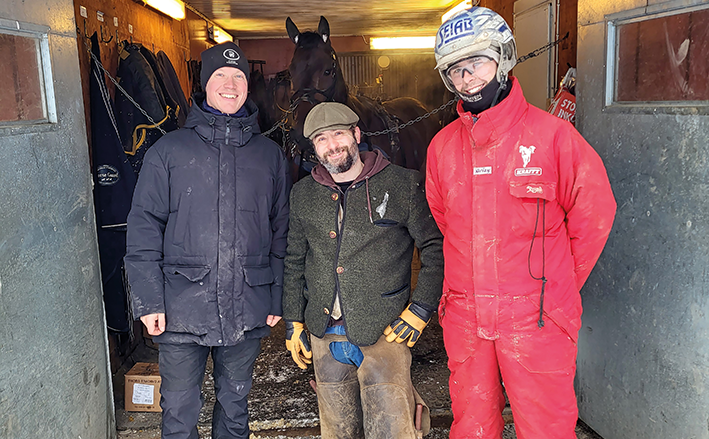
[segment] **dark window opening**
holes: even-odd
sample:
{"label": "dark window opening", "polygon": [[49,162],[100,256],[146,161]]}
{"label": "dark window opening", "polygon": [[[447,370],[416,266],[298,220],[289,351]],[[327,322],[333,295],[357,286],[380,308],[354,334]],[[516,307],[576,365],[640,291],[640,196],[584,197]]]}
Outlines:
{"label": "dark window opening", "polygon": [[619,25],[617,29],[618,43],[616,102],[679,101],[709,101],[709,21],[709,9],[695,11]]}
{"label": "dark window opening", "polygon": [[0,83],[5,89],[0,95],[0,122],[29,121],[46,119],[43,92],[42,79],[40,75],[40,45],[38,39],[33,38],[0,33],[0,57],[3,61],[0,65]]}

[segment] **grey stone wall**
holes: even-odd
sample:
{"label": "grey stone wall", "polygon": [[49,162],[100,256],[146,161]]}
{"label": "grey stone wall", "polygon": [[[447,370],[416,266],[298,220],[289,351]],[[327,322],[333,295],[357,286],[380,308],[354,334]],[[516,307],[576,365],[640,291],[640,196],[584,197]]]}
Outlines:
{"label": "grey stone wall", "polygon": [[115,437],[114,415],[107,360],[106,332],[101,289],[90,173],[78,63],[73,4],[70,0],[5,0],[0,3],[0,18],[50,27],[49,38],[58,120],[55,124],[0,128],[0,438],[73,438],[94,439]]}
{"label": "grey stone wall", "polygon": [[581,418],[606,439],[624,439],[709,438],[709,294],[707,280],[707,266],[709,262],[709,171],[709,117],[704,115],[681,115],[658,112],[633,113],[629,110],[604,108],[604,96],[606,23],[603,16],[643,7],[649,11],[685,4],[698,4],[702,1],[669,2],[628,0],[611,2],[592,0],[579,0],[578,17],[579,32],[577,94],[577,127],[604,159],[618,205],[614,227],[604,252],[582,293],[584,308],[583,325],[579,341],[577,385]]}

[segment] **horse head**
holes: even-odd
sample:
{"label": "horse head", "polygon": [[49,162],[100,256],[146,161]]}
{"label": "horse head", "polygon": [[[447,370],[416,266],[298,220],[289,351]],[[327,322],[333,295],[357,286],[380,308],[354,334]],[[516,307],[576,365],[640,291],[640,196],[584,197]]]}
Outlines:
{"label": "horse head", "polygon": [[331,44],[329,22],[321,15],[317,32],[308,31],[301,33],[289,16],[286,20],[286,29],[291,41],[296,45],[289,69],[291,77],[292,91],[291,101],[292,119],[289,133],[290,141],[294,142],[305,158],[312,161],[312,146],[309,140],[303,136],[303,126],[305,118],[312,107],[324,101],[333,101],[346,103],[348,98],[348,89],[343,77],[336,53]]}
{"label": "horse head", "polygon": [[[415,169],[422,169],[427,147],[438,128],[438,124],[431,118],[425,119],[427,108],[414,98],[403,97],[380,103],[369,98],[349,95],[347,86],[339,64],[337,55],[331,44],[329,22],[321,15],[317,32],[308,31],[301,33],[290,18],[285,19],[287,32],[295,48],[289,68],[291,76],[292,92],[290,106],[287,112],[289,116],[288,149],[299,155],[299,178],[311,170],[302,164],[315,165],[317,162],[311,142],[303,136],[303,128],[305,117],[313,106],[325,101],[335,101],[349,106],[360,118],[359,127],[366,136],[363,142],[371,149],[379,149],[396,164]],[[402,131],[397,127],[401,122],[406,122],[419,119],[419,123]]]}
{"label": "horse head", "polygon": [[295,98],[302,96],[317,102],[328,101],[346,102],[348,92],[336,54],[331,44],[329,24],[325,17],[321,16],[317,32],[308,31],[301,33],[289,16],[286,21],[286,28],[290,38],[296,46],[289,68]]}

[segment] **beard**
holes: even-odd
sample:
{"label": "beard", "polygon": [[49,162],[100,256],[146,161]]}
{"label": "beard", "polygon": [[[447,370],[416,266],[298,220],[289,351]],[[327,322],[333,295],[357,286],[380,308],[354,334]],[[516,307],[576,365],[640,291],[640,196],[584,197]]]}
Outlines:
{"label": "beard", "polygon": [[[356,156],[359,152],[358,146],[355,140],[353,139],[349,147],[343,147],[327,153],[322,157],[317,157],[320,162],[330,174],[338,174],[346,172],[350,170],[355,162]],[[348,154],[340,159],[339,163],[334,163],[329,160],[329,156],[338,154],[344,151]]]}

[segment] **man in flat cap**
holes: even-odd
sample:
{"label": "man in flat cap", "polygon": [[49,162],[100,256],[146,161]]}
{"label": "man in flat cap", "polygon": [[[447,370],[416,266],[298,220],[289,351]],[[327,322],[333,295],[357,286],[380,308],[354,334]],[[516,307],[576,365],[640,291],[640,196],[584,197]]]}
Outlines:
{"label": "man in flat cap", "polygon": [[[315,105],[305,120],[304,135],[311,140],[320,163],[309,176],[296,183],[291,194],[291,212],[284,280],[283,313],[286,324],[286,345],[298,366],[305,369],[312,361],[315,371],[322,438],[329,439],[382,438],[413,439],[429,428],[427,409],[420,427],[414,424],[417,403],[424,407],[412,384],[410,374],[411,350],[435,310],[442,291],[442,238],[426,203],[422,177],[418,172],[393,165],[379,151],[359,153],[360,132],[357,115],[344,104],[327,102]],[[411,288],[411,262],[415,245],[421,250],[421,268],[416,288]],[[305,324],[311,334],[312,351],[305,331]]]}
{"label": "man in flat cap", "polygon": [[197,94],[184,127],[164,136],[146,153],[128,218],[126,266],[131,287],[134,315],[139,317],[160,347],[159,364],[161,379],[162,437],[173,439],[198,439],[197,424],[202,401],[200,394],[207,358],[211,354],[214,365],[215,402],[211,438],[249,438],[247,395],[251,387],[254,362],[260,350],[260,341],[281,318],[282,283],[288,221],[290,180],[285,156],[277,145],[260,134],[256,107],[247,97],[249,65],[242,51],[232,42],[211,47],[202,53],[201,81],[206,94]]}

